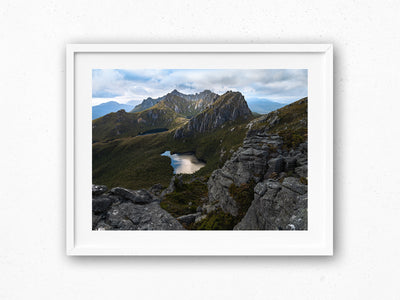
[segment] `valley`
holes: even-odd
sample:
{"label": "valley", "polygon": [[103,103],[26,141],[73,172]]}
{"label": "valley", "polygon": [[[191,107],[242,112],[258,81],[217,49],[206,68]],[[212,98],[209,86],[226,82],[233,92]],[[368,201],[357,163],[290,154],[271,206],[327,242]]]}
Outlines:
{"label": "valley", "polygon": [[[186,95],[175,90],[157,99],[148,98],[130,112],[122,110],[108,114],[93,121],[92,153],[93,209],[93,230],[242,230],[307,230],[307,97],[264,115],[253,115],[242,93],[229,91],[220,96],[208,90],[192,95]],[[176,171],[179,159],[188,165],[185,172]],[[167,221],[157,221],[157,225],[151,225],[158,216]],[[113,210],[118,211],[118,216],[111,216]]]}

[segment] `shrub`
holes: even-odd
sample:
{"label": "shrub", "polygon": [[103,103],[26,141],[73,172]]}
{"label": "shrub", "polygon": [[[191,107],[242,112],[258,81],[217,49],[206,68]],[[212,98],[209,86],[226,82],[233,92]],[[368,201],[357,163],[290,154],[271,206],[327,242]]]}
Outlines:
{"label": "shrub", "polygon": [[220,209],[217,210],[207,215],[207,218],[199,222],[194,224],[191,229],[202,230],[232,230],[237,223],[237,219],[230,214],[224,212]]}
{"label": "shrub", "polygon": [[175,183],[176,189],[175,191],[171,193],[166,195],[165,199],[160,203],[161,207],[170,213],[173,217],[177,217],[188,214],[195,213],[198,206],[202,205],[202,199],[206,197],[208,191],[206,182],[202,179],[197,179],[189,183],[182,182],[176,179]]}
{"label": "shrub", "polygon": [[236,186],[233,182],[229,188],[229,192],[231,196],[235,201],[237,205],[238,209],[238,217],[237,215],[238,222],[243,218],[251,204],[254,199],[254,188],[256,184],[254,180],[251,180],[250,182],[239,185],[241,186]]}

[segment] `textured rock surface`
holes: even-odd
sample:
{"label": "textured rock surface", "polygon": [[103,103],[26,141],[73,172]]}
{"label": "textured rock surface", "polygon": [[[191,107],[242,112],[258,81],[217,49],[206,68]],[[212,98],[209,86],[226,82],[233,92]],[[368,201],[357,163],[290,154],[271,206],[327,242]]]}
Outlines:
{"label": "textured rock surface", "polygon": [[95,230],[184,230],[183,226],[167,212],[160,207],[159,199],[151,193],[145,190],[133,191],[118,187],[113,189],[108,193],[94,196],[92,200],[92,229]]}
{"label": "textured rock surface", "polygon": [[92,185],[92,195],[97,196],[95,195],[100,195],[106,192],[107,191],[107,187],[103,185]]}
{"label": "textured rock surface", "polygon": [[193,113],[198,113],[212,103],[217,99],[219,95],[214,93],[209,90],[205,90],[199,93],[186,95],[174,89],[173,91],[163,96],[156,99],[150,98],[145,99],[142,103],[136,106],[131,112],[139,112],[154,106],[163,101],[165,105],[167,105],[178,113],[185,114],[185,116],[189,110]]}
{"label": "textured rock surface", "polygon": [[236,216],[238,212],[237,204],[231,196],[229,190],[230,186],[234,183],[237,187],[242,184],[247,183],[252,180],[257,183],[262,177],[266,171],[267,167],[267,160],[269,152],[268,147],[269,141],[272,140],[275,144],[276,138],[273,136],[263,135],[265,136],[253,136],[245,139],[242,147],[240,147],[224,165],[221,169],[218,169],[213,172],[208,182],[209,200],[210,204],[217,203],[215,207],[221,207],[226,212]]}
{"label": "textured rock surface", "polygon": [[[251,153],[245,148],[240,148],[226,164],[222,168],[213,172],[208,182],[209,194],[209,202],[208,207],[204,207],[205,210],[210,211],[219,207],[226,212],[236,216],[238,212],[237,208],[237,204],[230,194],[229,189],[232,183],[238,186],[251,180],[258,182],[254,189],[254,199],[243,220],[237,225],[235,229],[261,229],[276,230],[299,229],[297,230],[307,229],[307,185],[299,180],[307,176],[307,168],[306,161],[307,153],[298,151],[292,152],[292,156],[285,157],[281,155],[277,158],[267,158],[277,154],[276,153],[268,154],[268,150],[263,150],[263,155],[258,155],[257,148],[252,148],[252,156],[246,157],[246,161],[240,158],[245,154]],[[268,136],[263,138],[263,145],[268,144]],[[292,172],[294,177],[288,176],[286,172]],[[285,160],[291,161],[291,165],[285,164]],[[306,165],[295,167],[301,163]],[[242,163],[247,161],[252,163]],[[271,178],[276,176],[276,180]],[[250,146],[253,147],[259,143]]]}
{"label": "textured rock surface", "polygon": [[118,187],[111,189],[110,193],[121,197],[126,200],[128,200],[136,204],[147,204],[157,200],[151,193],[144,189],[140,190],[134,191],[119,187]]}
{"label": "textured rock surface", "polygon": [[254,199],[246,214],[239,224],[236,225],[234,229],[239,230],[307,230],[307,186],[300,183],[298,179],[293,177],[289,177],[284,179],[282,184],[277,181],[271,179],[267,179],[257,184],[255,191]]}
{"label": "textured rock surface", "polygon": [[149,192],[156,196],[160,196],[163,190],[163,186],[160,184],[156,184],[152,186],[149,190]]}
{"label": "textured rock surface", "polygon": [[[308,155],[307,136],[307,98],[295,102],[269,114],[250,121],[247,126],[248,130],[241,146],[236,151],[227,148],[221,155],[229,153],[230,157],[221,168],[213,171],[207,182],[207,194],[204,182],[201,191],[203,199],[197,201],[191,210],[182,209],[182,203],[190,207],[193,195],[183,196],[180,189],[190,183],[187,178],[177,175],[172,178],[168,187],[164,191],[162,185],[155,185],[149,190],[129,190],[122,188],[113,188],[109,193],[103,193],[107,187],[93,187],[93,229],[133,230],[176,230],[183,229],[182,224],[188,229],[214,229],[259,230],[307,230]],[[223,123],[250,117],[251,113],[242,95],[236,92],[228,92],[221,96],[205,110],[191,119],[188,123],[175,131],[175,138],[184,138],[193,134],[199,135],[205,132],[210,132],[226,125]],[[170,97],[162,102],[174,106],[176,111],[183,113],[176,98],[182,96],[175,90]],[[160,199],[172,202],[162,206],[172,212],[176,219],[160,207]]]}
{"label": "textured rock surface", "polygon": [[[256,183],[254,190],[254,199],[244,216],[234,229],[247,230],[307,230],[307,175],[308,151],[307,142],[295,144],[294,138],[301,138],[301,136],[293,136],[302,129],[307,127],[304,121],[304,114],[307,108],[307,100],[303,99],[285,109],[298,110],[292,115],[284,114],[277,111],[261,117],[249,123],[247,135],[242,145],[221,168],[214,171],[208,181],[209,202],[203,206],[202,211],[210,212],[219,208],[233,216],[244,215],[238,212],[239,204],[232,198],[230,188],[233,184],[237,186],[252,182]],[[290,125],[289,135],[284,137],[276,133],[274,129],[279,128],[283,133],[287,133]]]}
{"label": "textured rock surface", "polygon": [[240,92],[228,92],[218,98],[206,109],[194,117],[184,126],[175,131],[174,138],[182,138],[186,136],[189,136],[195,133],[203,133],[209,131],[215,130],[228,121],[234,121],[240,118],[248,119],[252,114],[243,96]]}
{"label": "textured rock surface", "polygon": [[181,216],[177,218],[178,221],[182,223],[189,224],[194,223],[196,219],[197,218],[201,216],[201,214],[199,211],[198,213],[190,214]]}
{"label": "textured rock surface", "polygon": [[178,183],[182,181],[182,175],[176,175],[171,178],[169,186],[160,193],[160,197],[163,198],[168,194],[174,192],[176,188],[175,183],[178,182]]}

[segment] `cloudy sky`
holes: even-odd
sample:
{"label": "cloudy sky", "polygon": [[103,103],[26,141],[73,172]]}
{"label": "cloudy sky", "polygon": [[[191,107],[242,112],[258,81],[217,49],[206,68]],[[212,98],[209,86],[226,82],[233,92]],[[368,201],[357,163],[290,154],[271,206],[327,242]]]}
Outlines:
{"label": "cloudy sky", "polygon": [[229,90],[240,91],[245,97],[247,101],[253,101],[259,99],[264,99],[284,103],[289,103],[306,96],[308,91],[307,84],[307,70],[301,69],[156,69],[134,70],[112,69],[94,69],[92,73],[92,106],[109,101],[124,103],[135,100],[139,103],[144,99],[148,97],[156,98],[164,95],[175,89],[186,94],[192,94],[208,89],[218,94],[222,94]]}

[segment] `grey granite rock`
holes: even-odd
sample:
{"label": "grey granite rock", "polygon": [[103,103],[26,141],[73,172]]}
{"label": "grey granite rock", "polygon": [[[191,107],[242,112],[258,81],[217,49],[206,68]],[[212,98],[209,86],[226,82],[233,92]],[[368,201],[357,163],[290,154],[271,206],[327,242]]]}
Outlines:
{"label": "grey granite rock", "polygon": [[156,184],[152,186],[149,190],[149,192],[156,196],[160,196],[162,192],[163,188],[164,187],[160,184]]}
{"label": "grey granite rock", "polygon": [[297,193],[303,195],[307,193],[307,185],[301,183],[299,179],[294,177],[288,177],[283,180],[282,185],[283,186],[288,189]]}
{"label": "grey granite rock", "polygon": [[184,230],[183,226],[165,210],[161,208],[159,198],[146,190],[140,190],[134,191],[118,187],[113,189],[108,193],[92,199],[92,229],[95,230]]}
{"label": "grey granite rock", "polygon": [[97,197],[96,197],[92,199],[92,211],[95,213],[102,213],[108,210],[108,209],[111,205],[113,203],[113,199],[110,198],[104,195],[101,196]]}
{"label": "grey granite rock", "polygon": [[124,199],[132,202],[136,204],[147,204],[157,200],[157,199],[153,197],[151,193],[144,189],[135,191],[119,187],[118,187],[111,189],[110,193],[114,195],[116,195],[120,196]]}
{"label": "grey granite rock", "polygon": [[274,158],[269,160],[268,163],[268,167],[269,165],[268,171],[272,173],[272,172],[279,173],[284,171],[285,169],[285,161],[281,155],[280,157]]}
{"label": "grey granite rock", "polygon": [[112,230],[180,230],[184,229],[182,225],[166,211],[161,208],[158,202],[153,202],[148,204],[142,205],[125,202],[113,207],[107,212],[105,224],[109,225]]}
{"label": "grey granite rock", "polygon": [[[255,187],[255,191],[265,191],[260,194],[255,194],[254,200],[243,219],[235,226],[234,230],[307,230],[307,194],[302,194],[305,190],[299,187],[298,181],[293,181],[290,177],[285,179],[282,185],[278,182],[268,179],[260,183]],[[293,190],[285,187],[285,185],[290,187],[297,186]]]}
{"label": "grey granite rock", "polygon": [[[238,211],[238,205],[230,194],[229,189],[232,184],[239,186],[253,181],[257,183],[261,180],[268,169],[269,148],[268,146],[271,141],[274,143],[278,141],[281,143],[280,138],[275,135],[262,134],[251,136],[247,136],[244,140],[243,147],[240,147],[224,165],[221,169],[215,170],[211,175],[208,182],[209,205],[215,203],[214,208],[220,207],[223,211],[237,217]],[[283,166],[285,161],[281,159]]]}
{"label": "grey granite rock", "polygon": [[196,219],[197,218],[202,214],[198,212],[199,213],[190,214],[181,216],[177,218],[178,221],[182,223],[184,223],[188,225],[194,223]]}
{"label": "grey granite rock", "polygon": [[97,196],[102,194],[106,192],[108,190],[106,186],[104,185],[92,185],[92,194],[93,196]]}
{"label": "grey granite rock", "polygon": [[[239,206],[230,194],[229,189],[232,184],[239,186],[244,183],[248,184],[252,182],[256,183],[254,190],[254,199],[241,221],[234,228],[240,230],[307,230],[307,143],[302,143],[298,147],[290,149],[283,145],[283,138],[276,134],[272,134],[268,131],[271,126],[280,122],[277,114],[273,112],[249,123],[247,135],[243,142],[243,146],[233,153],[231,158],[227,160],[222,168],[214,171],[211,175],[208,182],[208,190],[209,200],[207,204],[202,207],[204,212],[209,212],[221,208],[224,212],[236,217],[239,215]],[[255,122],[265,122],[265,127],[254,126]]]}
{"label": "grey granite rock", "polygon": [[174,138],[178,139],[193,135],[195,133],[202,133],[211,131],[221,127],[227,122],[236,120],[240,118],[248,119],[252,115],[243,95],[239,92],[228,91],[223,95],[219,96],[209,107],[191,119],[186,125],[180,128],[175,131]]}

